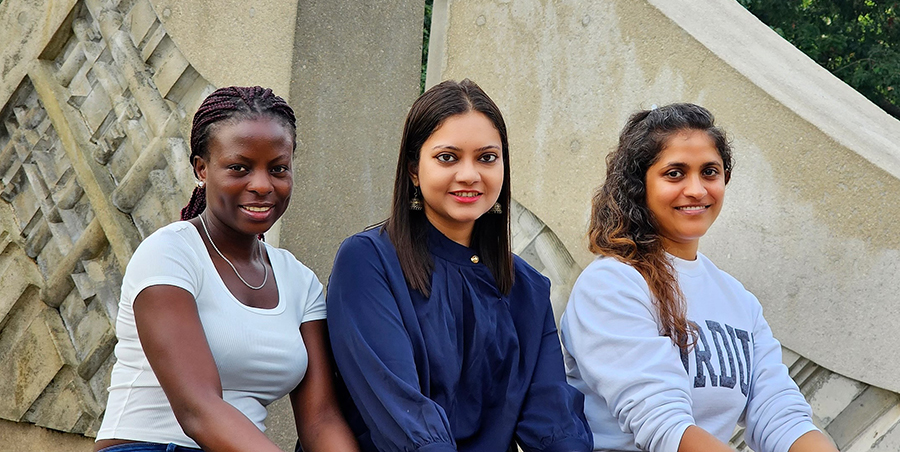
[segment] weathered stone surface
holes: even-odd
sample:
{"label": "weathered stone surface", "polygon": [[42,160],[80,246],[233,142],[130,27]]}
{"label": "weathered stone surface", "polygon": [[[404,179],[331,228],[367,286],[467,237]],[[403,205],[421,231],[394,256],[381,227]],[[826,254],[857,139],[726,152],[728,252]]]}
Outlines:
{"label": "weathered stone surface", "polygon": [[96,431],[90,430],[94,421],[103,409],[93,398],[89,389],[83,378],[78,375],[72,367],[64,366],[32,405],[23,419],[39,426],[67,432],[96,435]]}
{"label": "weathered stone surface", "polygon": [[[0,78],[0,213],[0,283],[3,287],[0,300],[0,417],[88,435],[95,434],[105,402],[114,343],[113,320],[116,314],[122,271],[141,237],[174,219],[190,192],[191,179],[184,136],[189,121],[186,109],[192,110],[212,88],[179,53],[147,1],[100,2],[91,0],[70,3],[30,1],[26,15],[48,29],[29,31],[15,50],[32,52],[29,60],[8,72],[18,79]],[[118,210],[110,197],[124,181],[150,203],[132,202],[128,213]],[[7,20],[11,2],[1,2],[0,21]],[[9,56],[10,46],[0,45],[0,59]],[[6,28],[0,31],[0,43],[9,42]],[[164,85],[164,93],[157,90],[156,83]]]}
{"label": "weathered stone surface", "polygon": [[86,452],[92,450],[94,440],[80,435],[64,433],[39,427],[32,424],[12,422],[0,419],[0,442],[5,450],[19,452],[30,452],[81,451]]}
{"label": "weathered stone surface", "polygon": [[59,320],[58,313],[47,307],[40,316],[34,319],[10,351],[0,362],[0,375],[5,376],[0,382],[0,394],[5,394],[0,399],[0,418],[16,421],[21,420],[29,408],[53,379],[65,363],[60,345],[59,331],[52,323]]}
{"label": "weathered stone surface", "polygon": [[403,0],[392,2],[351,2],[307,1],[299,9],[296,26],[290,99],[297,111],[298,122],[293,204],[284,217],[281,244],[292,251],[324,281],[330,272],[335,250],[344,238],[386,218],[404,118],[410,105],[418,94],[422,21],[424,4],[416,0]]}
{"label": "weathered stone surface", "polygon": [[[293,56],[295,45],[293,38],[298,14],[316,2],[289,0],[261,0],[250,2],[235,0],[199,0],[188,2],[173,0],[141,0],[152,5],[156,15],[180,50],[199,74],[215,86],[242,85],[261,85],[269,87],[286,99],[290,92],[296,66]],[[386,5],[390,2],[369,2]],[[396,10],[402,9],[402,5],[397,5]],[[318,16],[325,21],[327,16]],[[289,98],[293,106],[295,99]]]}

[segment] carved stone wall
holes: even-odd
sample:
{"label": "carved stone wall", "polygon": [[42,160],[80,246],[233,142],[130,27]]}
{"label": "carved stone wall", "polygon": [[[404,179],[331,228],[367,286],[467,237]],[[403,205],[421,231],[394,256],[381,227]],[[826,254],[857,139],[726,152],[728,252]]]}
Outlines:
{"label": "carved stone wall", "polygon": [[69,13],[0,110],[0,199],[0,288],[0,418],[64,431],[94,436],[104,407],[115,338],[113,329],[123,269],[142,238],[173,219],[187,197],[192,181],[187,160],[187,116],[213,88],[189,64],[168,36],[147,0],[99,1],[77,1]]}

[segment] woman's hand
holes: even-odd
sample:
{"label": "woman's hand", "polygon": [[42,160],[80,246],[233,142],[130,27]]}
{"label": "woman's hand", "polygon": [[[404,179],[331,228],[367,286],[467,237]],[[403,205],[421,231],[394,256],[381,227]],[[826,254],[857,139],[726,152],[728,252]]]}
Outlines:
{"label": "woman's hand", "polygon": [[199,318],[196,302],[192,295],[182,288],[166,285],[149,286],[140,292],[133,302],[134,316],[139,338],[145,354],[184,432],[208,452],[282,452],[246,416],[223,399],[220,377]]}
{"label": "woman's hand", "polygon": [[325,320],[304,322],[299,329],[308,354],[308,368],[303,380],[290,394],[299,440],[304,452],[357,451],[358,447],[355,438],[346,423],[340,410],[335,396],[333,383],[334,373],[332,367]]}

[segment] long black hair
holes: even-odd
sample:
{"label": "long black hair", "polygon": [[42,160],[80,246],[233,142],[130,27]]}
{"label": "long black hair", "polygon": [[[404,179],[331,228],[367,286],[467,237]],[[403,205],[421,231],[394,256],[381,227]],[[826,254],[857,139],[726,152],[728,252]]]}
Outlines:
{"label": "long black hair", "polygon": [[479,86],[470,80],[465,79],[461,81],[445,81],[429,89],[414,102],[406,119],[402,137],[394,187],[391,214],[385,222],[384,227],[396,249],[404,276],[411,287],[426,295],[430,294],[430,283],[433,266],[427,247],[427,220],[423,211],[410,211],[410,203],[415,189],[409,172],[418,165],[422,145],[441,124],[449,117],[474,111],[484,114],[493,124],[501,137],[504,178],[498,201],[503,212],[499,214],[485,214],[475,221],[470,244],[492,273],[501,292],[508,295],[513,283],[513,264],[510,243],[509,214],[510,204],[510,174],[509,149],[506,125],[498,107]]}

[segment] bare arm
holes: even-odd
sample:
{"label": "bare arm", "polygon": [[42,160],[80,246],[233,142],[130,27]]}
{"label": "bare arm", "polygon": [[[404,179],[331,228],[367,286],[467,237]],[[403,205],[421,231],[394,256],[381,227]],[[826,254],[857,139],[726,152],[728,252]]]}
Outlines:
{"label": "bare arm", "polygon": [[826,436],[819,431],[810,431],[803,435],[794,442],[788,452],[838,452],[838,450]]}
{"label": "bare arm", "polygon": [[325,320],[318,320],[303,323],[300,328],[302,338],[306,347],[309,360],[307,371],[302,381],[290,394],[299,440],[304,451],[315,452],[346,451],[359,451],[354,436],[347,425],[339,408],[334,392],[333,375]]}
{"label": "bare arm", "polygon": [[712,435],[696,425],[691,425],[685,431],[682,438],[677,452],[733,452],[732,448],[719,440]]}
{"label": "bare arm", "polygon": [[202,327],[194,298],[188,291],[174,286],[160,285],[149,287],[140,292],[133,303],[135,320],[142,348],[168,399],[176,417],[184,432],[208,452],[235,452],[251,450],[261,452],[282,452],[245,415],[223,400],[220,377]]}

